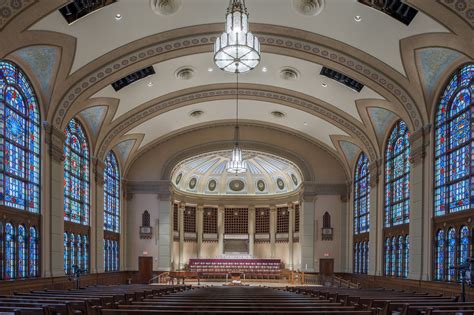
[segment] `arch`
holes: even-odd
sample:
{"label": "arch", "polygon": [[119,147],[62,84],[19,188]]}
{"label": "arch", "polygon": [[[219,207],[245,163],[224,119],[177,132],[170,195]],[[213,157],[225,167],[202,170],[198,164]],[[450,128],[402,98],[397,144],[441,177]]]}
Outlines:
{"label": "arch", "polygon": [[456,228],[452,227],[448,229],[447,236],[447,280],[450,281],[454,281],[455,279],[455,270],[452,268],[455,266],[456,262]]}
{"label": "arch", "polygon": [[82,125],[76,119],[72,119],[69,123],[65,130],[66,136],[66,140],[64,146],[64,154],[65,158],[64,165],[64,177],[65,183],[64,196],[65,208],[64,219],[71,222],[85,225],[89,225],[89,165],[90,161],[89,156],[89,146]]}
{"label": "arch", "polygon": [[441,216],[451,213],[467,210],[472,208],[470,193],[474,187],[470,179],[473,175],[471,156],[473,152],[472,147],[472,135],[473,129],[471,125],[472,113],[474,106],[473,98],[474,90],[474,64],[467,64],[453,74],[440,99],[435,117],[434,144],[434,216]]}
{"label": "arch", "polygon": [[39,275],[39,252],[38,235],[36,227],[30,227],[29,229],[28,248],[28,253],[29,265],[28,269],[29,277],[38,277]]}
{"label": "arch", "polygon": [[331,215],[326,211],[323,216],[323,228],[331,228]]}
{"label": "arch", "polygon": [[21,69],[16,65],[8,61],[0,60],[0,107],[0,114],[6,121],[1,127],[0,134],[0,140],[3,144],[4,163],[1,164],[0,172],[3,176],[0,185],[0,203],[8,207],[35,213],[40,213],[40,159],[40,138],[41,130],[40,125],[41,119],[36,95],[29,80]]}
{"label": "arch", "polygon": [[446,247],[445,242],[445,234],[444,230],[440,229],[436,234],[436,249],[435,270],[435,280],[444,280],[445,274],[445,263],[446,265],[445,256]]}
{"label": "arch", "polygon": [[399,120],[393,127],[387,142],[385,150],[385,172],[384,189],[385,193],[384,226],[389,227],[402,224],[409,223],[409,204],[410,194],[409,187],[410,165],[409,160],[410,152],[409,135],[408,128],[403,120]]}
{"label": "arch", "polygon": [[105,161],[104,182],[104,230],[117,233],[120,233],[120,184],[121,182],[119,166],[115,155],[111,150],[107,156]]}
{"label": "arch", "polygon": [[359,156],[356,165],[354,176],[354,233],[355,235],[369,232],[370,227],[369,223],[370,207],[370,177],[368,165],[368,158],[363,151]]}
{"label": "arch", "polygon": [[10,223],[5,224],[5,254],[4,258],[5,262],[4,279],[7,280],[14,279],[16,276],[16,268],[17,270],[16,263],[16,235],[14,226]]}

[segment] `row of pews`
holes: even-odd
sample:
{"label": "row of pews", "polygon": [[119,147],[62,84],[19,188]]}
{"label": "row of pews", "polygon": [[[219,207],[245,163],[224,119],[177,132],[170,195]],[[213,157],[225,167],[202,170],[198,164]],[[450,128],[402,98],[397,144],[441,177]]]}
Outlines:
{"label": "row of pews", "polygon": [[458,302],[458,296],[444,296],[440,294],[434,294],[389,290],[378,288],[367,289],[345,288],[317,287],[288,287],[283,290],[315,298],[319,300],[328,300],[339,305],[351,307],[360,310],[366,310],[372,312],[372,314],[389,315],[428,315],[432,314],[443,315],[453,315],[474,314],[474,302]]}
{"label": "row of pews", "polygon": [[130,315],[153,314],[256,314],[262,315],[277,314],[310,314],[385,315],[428,315],[432,314],[443,315],[474,314],[474,302],[459,303],[455,297],[432,294],[376,289],[361,289],[317,287],[308,286],[279,288],[257,287],[195,287],[182,285],[168,286],[126,285],[116,285],[114,286],[95,286],[74,290],[52,290],[32,291],[28,293],[17,293],[13,295],[0,295],[0,315]]}

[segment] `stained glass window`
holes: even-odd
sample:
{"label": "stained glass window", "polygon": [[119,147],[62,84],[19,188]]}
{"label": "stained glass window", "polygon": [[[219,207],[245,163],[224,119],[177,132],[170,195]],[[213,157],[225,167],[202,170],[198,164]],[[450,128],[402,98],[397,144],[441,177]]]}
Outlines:
{"label": "stained glass window", "polygon": [[364,247],[365,249],[364,253],[365,257],[365,264],[363,273],[367,274],[368,273],[369,259],[369,243],[368,241],[364,243]]}
{"label": "stained glass window", "polygon": [[2,161],[0,165],[0,202],[6,206],[35,213],[40,213],[40,118],[36,96],[29,81],[21,70],[15,65],[6,61],[0,61],[0,117],[2,117],[0,124],[0,157]]}
{"label": "stained glass window", "polygon": [[[462,265],[466,262],[468,257],[470,257],[470,231],[468,227],[467,226],[463,226],[460,230],[459,235],[459,240],[458,261],[458,265]],[[458,272],[458,280],[460,280],[461,279],[460,272]]]}
{"label": "stained glass window", "polygon": [[89,253],[88,255],[89,248],[89,244],[88,237],[85,235],[70,233],[65,232],[64,235],[64,269],[66,274],[70,274],[73,270],[74,265],[81,269],[85,272],[88,272],[89,264]]}
{"label": "stained glass window", "polygon": [[119,248],[118,241],[112,240],[106,240],[108,239],[104,240],[104,259],[105,271],[118,271],[119,269]]}
{"label": "stained glass window", "polygon": [[455,266],[456,262],[456,232],[455,228],[451,228],[448,230],[447,241],[447,257],[448,281],[453,281],[455,277],[455,270],[452,268]]}
{"label": "stained glass window", "polygon": [[14,279],[16,276],[16,269],[15,271],[16,263],[16,252],[15,229],[11,223],[7,223],[5,227],[5,280]]}
{"label": "stained glass window", "polygon": [[354,177],[354,234],[358,235],[357,234],[369,232],[369,224],[370,202],[369,193],[370,195],[370,184],[369,186],[370,176],[368,170],[368,160],[366,155],[362,152],[358,159]]}
{"label": "stained glass window", "polygon": [[64,219],[71,222],[85,225],[89,225],[89,150],[86,137],[82,127],[77,120],[73,119],[68,124],[65,131],[66,137],[64,148],[64,154],[65,158],[64,165]]}
{"label": "stained glass window", "polygon": [[405,241],[404,254],[403,252],[404,258],[404,263],[403,276],[404,278],[408,278],[409,264],[409,260],[410,244],[409,240],[410,238],[408,234],[406,237],[405,235]]}
{"label": "stained glass window", "polygon": [[384,249],[385,255],[385,275],[390,276],[391,274],[391,239],[387,237],[385,240],[385,251]]}
{"label": "stained glass window", "polygon": [[400,277],[402,276],[403,269],[403,265],[404,261],[403,259],[404,251],[404,240],[405,240],[403,236],[399,236],[398,239],[397,257],[398,257],[397,276]]}
{"label": "stained glass window", "polygon": [[29,232],[29,242],[28,240],[29,246],[29,277],[36,277],[40,274],[38,274],[39,262],[38,241],[38,236],[37,231],[35,227],[30,227]]}
{"label": "stained glass window", "polygon": [[120,216],[120,176],[119,169],[116,157],[111,150],[107,156],[107,157],[105,162],[106,166],[104,174],[104,229],[112,232],[119,233],[120,225],[119,226]]}
{"label": "stained glass window", "polygon": [[75,253],[75,264],[78,268],[83,269],[84,269],[83,262],[83,256],[82,249],[83,251],[82,243],[82,239],[81,235],[77,234],[76,236],[75,243],[75,248],[76,246]]}
{"label": "stained glass window", "polygon": [[385,227],[389,227],[405,223],[409,223],[409,200],[410,196],[409,187],[409,181],[410,167],[409,158],[410,154],[409,137],[410,135],[405,122],[400,120],[394,127],[390,134],[386,148],[385,159]]}
{"label": "stained glass window", "polygon": [[4,235],[3,224],[4,223],[0,222],[0,257],[2,257],[2,259],[0,259],[0,280],[2,280],[4,276],[5,261],[4,256]]}
{"label": "stained glass window", "polygon": [[66,274],[69,274],[71,269],[71,264],[69,259],[70,255],[70,247],[69,249],[70,244],[69,240],[68,235],[67,233],[64,233],[64,252],[63,256],[64,262],[64,270]]}
{"label": "stained glass window", "polygon": [[439,230],[436,235],[436,247],[435,276],[435,280],[444,280],[445,270],[445,252],[446,248],[445,243],[445,234],[444,230]]}
{"label": "stained glass window", "polygon": [[435,216],[439,216],[473,208],[474,202],[471,193],[474,187],[470,179],[474,172],[471,166],[474,158],[473,132],[472,118],[474,90],[474,63],[463,67],[455,73],[446,87],[439,103],[435,119],[435,175],[434,208]]}
{"label": "stained glass window", "polygon": [[18,239],[17,243],[18,247],[18,277],[21,278],[25,278],[27,275],[27,258],[26,237],[26,233],[25,228],[23,225],[19,225],[18,228],[17,239]]}
{"label": "stained glass window", "polygon": [[359,243],[355,243],[354,246],[354,270],[357,274],[358,273],[360,272],[359,261]]}
{"label": "stained glass window", "polygon": [[85,272],[88,272],[89,264],[89,242],[88,237],[87,235],[83,235],[82,238],[82,249],[83,255],[82,260],[82,267]]}
{"label": "stained glass window", "polygon": [[399,258],[398,253],[399,255],[398,248],[398,244],[397,239],[395,236],[391,238],[391,274],[392,276],[396,276],[398,275],[397,270]]}

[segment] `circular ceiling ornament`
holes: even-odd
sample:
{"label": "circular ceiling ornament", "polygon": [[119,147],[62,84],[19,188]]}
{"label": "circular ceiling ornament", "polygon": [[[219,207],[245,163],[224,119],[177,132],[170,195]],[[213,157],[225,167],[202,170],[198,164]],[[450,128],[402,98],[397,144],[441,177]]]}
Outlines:
{"label": "circular ceiling ornament", "polygon": [[177,70],[176,69],[175,76],[179,79],[184,80],[188,80],[192,78],[194,75],[194,70],[190,67],[182,67]]}
{"label": "circular ceiling ornament", "polygon": [[172,15],[178,12],[181,7],[182,7],[182,3],[181,0],[150,0],[150,6],[154,13],[160,15]]}
{"label": "circular ceiling ornament", "polygon": [[209,191],[214,191],[216,188],[217,184],[215,180],[213,179],[209,181],[208,186]]}
{"label": "circular ceiling ornament", "polygon": [[236,179],[231,181],[230,180],[229,187],[232,191],[238,192],[243,190],[245,185],[243,181],[239,179]]}
{"label": "circular ceiling ornament", "polygon": [[189,184],[189,188],[192,189],[194,189],[195,188],[197,183],[197,179],[194,177],[190,180]]}
{"label": "circular ceiling ornament", "polygon": [[178,185],[182,177],[182,173],[178,174],[178,175],[175,180],[176,185]]}
{"label": "circular ceiling ornament", "polygon": [[194,110],[190,112],[189,115],[190,117],[194,118],[198,118],[204,114],[204,111],[200,110]]}
{"label": "circular ceiling ornament", "polygon": [[292,80],[296,80],[299,76],[299,72],[295,69],[290,67],[286,67],[280,70],[280,77],[285,80],[291,81]]}
{"label": "circular ceiling ornament", "polygon": [[303,15],[310,16],[315,16],[321,13],[324,7],[325,1],[323,0],[293,0],[293,7],[295,11]]}
{"label": "circular ceiling ornament", "polygon": [[280,178],[278,178],[277,181],[277,185],[280,190],[283,190],[285,186],[284,183],[284,181]]}
{"label": "circular ceiling ornament", "polygon": [[257,183],[257,189],[261,192],[263,192],[265,189],[265,182],[262,180],[258,180]]}
{"label": "circular ceiling ornament", "polygon": [[298,185],[298,181],[297,177],[293,174],[291,174],[291,176],[292,180],[296,187]]}

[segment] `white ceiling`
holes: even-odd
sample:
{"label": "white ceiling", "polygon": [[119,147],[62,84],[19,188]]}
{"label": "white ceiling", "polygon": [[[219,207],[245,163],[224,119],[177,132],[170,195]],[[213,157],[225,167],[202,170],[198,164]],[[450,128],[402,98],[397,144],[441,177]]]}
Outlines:
{"label": "white ceiling", "polygon": [[[198,124],[207,123],[231,119],[235,119],[235,100],[223,100],[185,106],[162,114],[151,119],[128,132],[130,134],[143,133],[145,136],[141,144],[142,147],[156,139],[186,127],[191,127]],[[243,120],[247,120],[265,122],[280,125],[306,134],[321,141],[333,149],[334,147],[329,135],[347,135],[344,131],[320,118],[302,111],[274,103],[244,100],[239,102],[239,117]],[[195,110],[203,110],[204,114],[198,118],[189,117],[189,113]],[[286,113],[286,117],[279,119],[270,114],[275,110],[281,111]],[[240,133],[245,134],[244,126]]]}
{"label": "white ceiling", "polygon": [[[264,53],[261,64],[254,70],[239,76],[239,82],[244,83],[250,83],[274,86],[300,92],[322,100],[337,107],[355,118],[361,120],[354,103],[358,99],[364,99],[369,98],[382,99],[384,98],[366,86],[358,93],[342,85],[319,74],[322,66],[302,60],[273,54]],[[212,53],[206,53],[189,56],[174,59],[154,65],[156,74],[148,77],[117,92],[109,85],[94,95],[94,97],[110,97],[120,99],[119,107],[116,113],[115,118],[150,100],[169,93],[196,86],[223,83],[236,83],[235,75],[224,72],[215,67],[212,60]],[[300,72],[299,78],[291,81],[285,80],[280,77],[280,68],[290,66]],[[175,75],[176,70],[184,66],[191,66],[194,70],[194,78],[187,80],[178,79]],[[327,83],[327,87],[322,87],[322,82]],[[207,71],[210,67],[214,68],[212,72]],[[263,67],[267,68],[267,72],[262,72]],[[153,83],[152,87],[147,86],[149,82]]]}
{"label": "white ceiling", "polygon": [[[418,34],[432,32],[447,32],[445,28],[420,11],[408,27],[380,12],[372,9],[353,0],[326,0],[326,4],[321,14],[311,17],[301,15],[294,11],[289,0],[248,0],[247,4],[251,22],[274,24],[296,28],[323,35],[343,42],[365,51],[393,67],[400,72],[404,73],[399,51],[399,39]],[[72,72],[104,54],[121,46],[144,37],[165,31],[188,26],[212,23],[223,23],[226,8],[228,4],[228,0],[182,0],[184,6],[173,16],[159,16],[153,13],[149,6],[149,0],[121,0],[76,22],[69,26],[57,10],[34,25],[31,29],[52,31],[68,34],[77,38],[76,54]],[[355,15],[363,17],[361,22],[354,22]],[[118,21],[114,18],[118,12],[124,17]]]}

